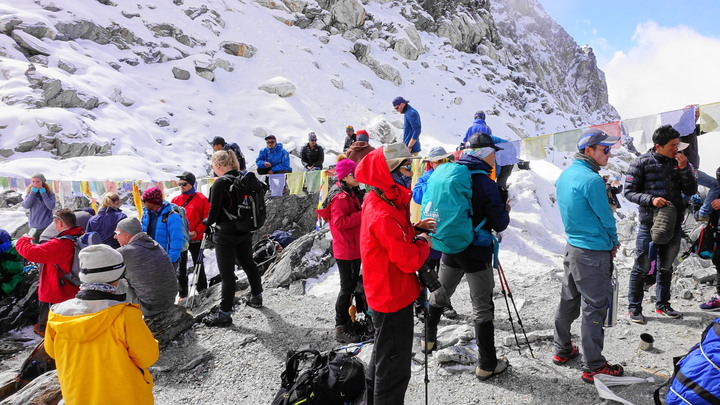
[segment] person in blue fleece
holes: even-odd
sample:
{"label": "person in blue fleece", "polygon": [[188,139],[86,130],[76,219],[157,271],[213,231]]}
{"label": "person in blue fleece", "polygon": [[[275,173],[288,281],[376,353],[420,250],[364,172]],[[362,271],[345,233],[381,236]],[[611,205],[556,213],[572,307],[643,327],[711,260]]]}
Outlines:
{"label": "person in blue fleece", "polygon": [[284,149],[282,144],[277,142],[275,135],[268,135],[265,139],[267,146],[261,150],[256,161],[257,170],[258,174],[271,174],[288,173],[292,172],[289,159],[289,153]]}

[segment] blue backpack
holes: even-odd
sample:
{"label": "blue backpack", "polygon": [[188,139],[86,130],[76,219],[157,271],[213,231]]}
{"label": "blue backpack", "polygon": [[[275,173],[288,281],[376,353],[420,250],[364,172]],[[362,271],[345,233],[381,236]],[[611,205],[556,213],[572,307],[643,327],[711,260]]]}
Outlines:
{"label": "blue backpack", "polygon": [[467,166],[452,162],[443,164],[437,167],[428,180],[427,187],[422,199],[421,218],[434,218],[436,222],[436,231],[433,235],[433,248],[444,253],[453,254],[463,251],[471,244],[479,246],[490,246],[494,241],[494,237],[485,230],[481,229],[487,219],[484,219],[475,229],[472,224],[472,174],[479,173],[487,175],[487,171],[479,170],[471,171]]}
{"label": "blue backpack", "polygon": [[[695,405],[706,404],[720,404],[720,318],[716,318],[703,332],[701,341],[690,350],[676,365],[674,374],[670,381],[670,387],[666,396],[667,405],[681,405],[691,404]],[[656,392],[656,404],[659,399]]]}

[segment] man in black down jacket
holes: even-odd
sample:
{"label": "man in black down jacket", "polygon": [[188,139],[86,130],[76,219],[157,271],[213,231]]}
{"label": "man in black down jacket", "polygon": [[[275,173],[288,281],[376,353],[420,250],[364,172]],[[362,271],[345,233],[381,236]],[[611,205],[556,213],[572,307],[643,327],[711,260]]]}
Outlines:
{"label": "man in black down jacket", "polygon": [[317,144],[317,137],[314,132],[310,132],[308,136],[308,143],[301,148],[301,159],[303,166],[306,171],[318,170],[322,170],[324,159],[324,151],[322,147]]}
{"label": "man in black down jacket", "polygon": [[642,314],[643,289],[645,277],[649,271],[650,261],[648,255],[654,211],[671,203],[676,207],[677,213],[673,237],[666,245],[657,245],[657,259],[655,268],[657,285],[656,290],[656,313],[673,318],[681,317],[680,313],[671,308],[669,301],[673,269],[672,265],[679,252],[682,232],[681,227],[686,207],[682,194],[691,195],[697,193],[697,184],[686,156],[677,152],[688,145],[679,143],[680,134],[668,124],[657,129],[652,136],[654,148],[633,161],[628,171],[624,196],[630,201],[639,205],[639,219],[640,223],[636,244],[636,258],[630,277],[628,300],[629,318],[632,322],[644,324],[646,320]]}

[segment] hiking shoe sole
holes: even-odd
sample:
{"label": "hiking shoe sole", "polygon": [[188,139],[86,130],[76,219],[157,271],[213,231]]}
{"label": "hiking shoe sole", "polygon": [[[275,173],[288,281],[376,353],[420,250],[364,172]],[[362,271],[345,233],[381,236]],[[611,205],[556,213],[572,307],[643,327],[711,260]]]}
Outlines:
{"label": "hiking shoe sole", "polygon": [[489,371],[483,370],[476,366],[475,374],[477,379],[481,381],[485,381],[497,375],[504,373],[510,366],[509,362],[503,358],[497,358],[498,363],[496,367],[493,371]]}

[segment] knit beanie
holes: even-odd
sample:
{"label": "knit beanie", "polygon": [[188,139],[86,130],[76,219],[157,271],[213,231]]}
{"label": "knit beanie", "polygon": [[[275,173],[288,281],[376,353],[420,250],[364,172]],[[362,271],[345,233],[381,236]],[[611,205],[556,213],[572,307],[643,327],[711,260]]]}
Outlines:
{"label": "knit beanie", "polygon": [[356,140],[359,141],[369,142],[369,136],[366,130],[360,130],[356,132],[357,138]]}
{"label": "knit beanie", "polygon": [[155,204],[161,205],[163,201],[162,191],[157,187],[151,187],[144,191],[142,195],[142,202],[149,202]]}
{"label": "knit beanie", "polygon": [[134,217],[130,218],[125,218],[117,223],[116,229],[121,231],[129,235],[133,236],[141,232],[142,232],[142,226],[138,219]]}
{"label": "knit beanie", "polygon": [[336,168],[337,178],[340,180],[344,178],[351,173],[355,173],[354,172],[357,166],[355,162],[349,159],[343,159],[337,163]]}
{"label": "knit beanie", "polygon": [[33,175],[32,174],[31,179],[36,178],[40,179],[42,183],[46,183],[46,179],[44,175],[41,173],[37,173]]}
{"label": "knit beanie", "polygon": [[79,278],[82,283],[111,283],[120,279],[123,275],[125,271],[125,267],[122,255],[110,246],[103,244],[91,245],[81,250],[79,254],[80,266],[80,271]]}

